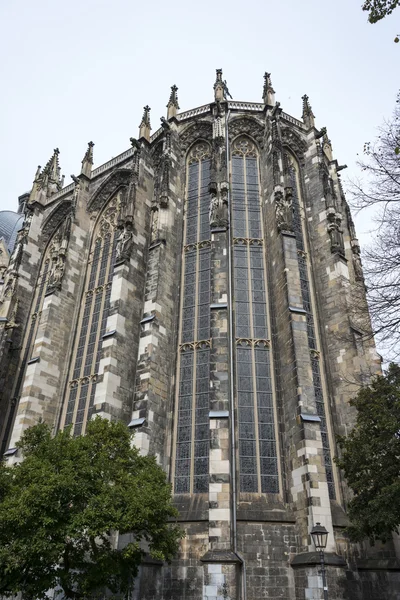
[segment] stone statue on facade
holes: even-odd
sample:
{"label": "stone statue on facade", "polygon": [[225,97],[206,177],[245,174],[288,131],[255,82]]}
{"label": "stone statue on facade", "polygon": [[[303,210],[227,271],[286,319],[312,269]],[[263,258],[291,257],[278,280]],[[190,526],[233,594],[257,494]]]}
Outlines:
{"label": "stone statue on facade", "polygon": [[4,287],[4,291],[3,295],[4,299],[10,299],[13,295],[15,291],[17,279],[17,276],[14,274],[10,274],[10,275],[7,280]]}
{"label": "stone statue on facade", "polygon": [[70,235],[72,220],[71,213],[66,218],[58,233],[56,235],[51,248],[51,264],[48,282],[47,291],[50,292],[61,289],[61,285],[65,270],[66,258]]}
{"label": "stone statue on facade", "polygon": [[19,300],[17,299],[14,304],[14,306],[11,312],[11,314],[8,321],[5,326],[5,329],[14,329],[19,327],[20,325],[17,321],[17,316],[19,305]]}
{"label": "stone statue on facade", "polygon": [[48,291],[56,290],[61,289],[61,285],[64,274],[65,268],[65,255],[58,255],[56,260],[53,265],[52,269],[49,276],[48,287]]}
{"label": "stone statue on facade", "polygon": [[23,247],[23,243],[20,239],[17,243],[11,256],[8,268],[9,271],[14,271],[18,270],[22,257]]}
{"label": "stone statue on facade", "polygon": [[341,215],[335,212],[334,208],[331,207],[327,213],[328,221],[328,225],[327,229],[330,236],[331,242],[331,253],[337,253],[344,257],[345,253],[343,237],[343,232],[341,228]]}
{"label": "stone statue on facade", "polygon": [[355,277],[356,281],[364,282],[364,276],[362,266],[361,256],[361,252],[360,247],[357,240],[352,240],[352,251],[353,265]]}
{"label": "stone statue on facade", "polygon": [[276,190],[274,195],[277,226],[279,231],[293,231],[293,208],[292,197],[293,191],[291,187],[286,187],[283,194],[281,189]]}
{"label": "stone statue on facade", "polygon": [[211,189],[210,196],[209,217],[210,227],[216,227],[218,226],[219,218],[219,205],[220,205],[218,196],[216,191]]}
{"label": "stone statue on facade", "polygon": [[117,241],[116,250],[116,261],[125,261],[130,259],[131,254],[133,247],[133,223],[130,221],[126,221],[126,222],[122,229]]}

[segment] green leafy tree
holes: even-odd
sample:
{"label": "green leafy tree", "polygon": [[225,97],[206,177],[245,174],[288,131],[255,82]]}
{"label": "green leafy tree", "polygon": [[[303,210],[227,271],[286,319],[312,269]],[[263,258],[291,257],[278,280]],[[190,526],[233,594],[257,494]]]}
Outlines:
{"label": "green leafy tree", "polygon": [[[14,466],[0,465],[0,596],[21,592],[24,598],[45,599],[47,590],[57,588],[63,591],[66,597],[76,600],[83,598],[100,596],[106,587],[111,593],[127,595],[131,590],[134,578],[145,552],[160,560],[170,560],[176,553],[182,533],[174,519],[177,513],[171,502],[171,490],[164,473],[153,457],[140,455],[131,444],[132,435],[125,425],[98,418],[89,423],[85,437],[72,437],[69,430],[60,431],[53,438],[47,425],[40,424],[27,430],[18,445],[25,460]],[[116,532],[123,534],[130,533],[129,542],[122,549],[116,546]]]}
{"label": "green leafy tree", "polygon": [[361,8],[369,13],[368,19],[370,23],[375,23],[380,20],[392,13],[394,9],[400,5],[400,0],[366,0]]}
{"label": "green leafy tree", "polygon": [[351,523],[348,532],[352,541],[359,541],[368,537],[372,543],[378,539],[385,541],[391,538],[392,532],[397,531],[400,524],[400,366],[391,363],[386,374],[375,378],[369,387],[362,388],[350,403],[357,409],[357,418],[355,426],[348,437],[340,437],[338,441],[341,449],[341,458],[336,459],[354,493],[354,498],[349,502],[348,511]]}

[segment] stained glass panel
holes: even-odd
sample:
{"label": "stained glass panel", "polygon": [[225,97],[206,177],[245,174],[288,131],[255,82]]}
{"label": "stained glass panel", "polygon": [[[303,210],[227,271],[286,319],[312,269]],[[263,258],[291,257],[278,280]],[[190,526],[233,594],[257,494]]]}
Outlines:
{"label": "stained glass panel", "polygon": [[237,144],[232,159],[232,214],[234,243],[233,252],[234,274],[235,324],[235,336],[239,344],[236,350],[236,387],[238,407],[239,467],[240,491],[255,493],[279,493],[278,468],[269,351],[266,347],[268,336],[264,248],[262,237],[261,213],[257,157],[253,155],[240,154],[242,148],[245,152],[255,146],[247,140],[245,144]]}
{"label": "stained glass panel", "polygon": [[207,146],[203,143],[196,146],[203,151],[198,153],[194,147],[188,167],[188,186],[186,215],[184,265],[182,287],[182,316],[180,338],[181,344],[188,344],[180,354],[180,368],[175,461],[175,480],[174,489],[176,494],[191,493],[204,493],[208,492],[209,474],[209,408],[210,360],[208,347],[201,348],[196,346],[197,342],[210,340],[210,288],[211,264],[209,210],[210,161],[207,155]]}

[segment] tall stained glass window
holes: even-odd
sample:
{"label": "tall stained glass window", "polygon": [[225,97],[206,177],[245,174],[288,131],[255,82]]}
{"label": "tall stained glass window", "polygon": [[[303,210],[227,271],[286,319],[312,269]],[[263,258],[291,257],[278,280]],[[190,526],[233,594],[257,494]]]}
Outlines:
{"label": "tall stained glass window", "polygon": [[270,357],[270,345],[268,327],[265,253],[262,224],[257,150],[252,141],[245,137],[240,137],[234,143],[232,149],[232,222],[234,273],[234,297],[236,356],[236,385],[238,420],[240,491],[256,493],[279,493],[278,468]]}
{"label": "tall stained glass window", "polygon": [[[40,273],[37,281],[35,294],[30,316],[30,319],[25,336],[23,347],[22,360],[19,366],[18,376],[17,376],[13,393],[14,398],[18,398],[20,395],[26,371],[27,364],[32,355],[33,349],[40,321],[42,307],[49,275],[51,243],[50,243],[47,250],[42,264]],[[0,455],[2,456],[6,448],[10,433],[17,404],[11,406],[4,433],[2,446],[0,450]]]}
{"label": "tall stained glass window", "polygon": [[109,309],[117,236],[116,229],[120,200],[118,196],[110,201],[102,215],[96,229],[88,263],[84,295],[79,319],[68,390],[66,396],[62,426],[72,425],[74,435],[79,435],[85,431],[86,424],[92,413],[101,354],[102,338],[106,330],[106,325]]}
{"label": "tall stained glass window", "polygon": [[332,461],[329,442],[321,377],[319,355],[315,330],[311,299],[311,295],[307,264],[307,256],[305,250],[299,196],[299,191],[297,173],[294,164],[290,162],[290,157],[287,157],[292,182],[293,194],[293,205],[294,229],[296,236],[296,240],[302,297],[303,303],[303,307],[306,312],[307,323],[308,343],[311,354],[311,361],[314,391],[315,395],[318,414],[321,420],[320,424],[324,459],[329,495],[331,499],[335,499],[335,487]]}
{"label": "tall stained glass window", "polygon": [[182,313],[180,333],[179,379],[175,468],[175,493],[199,493],[208,491],[209,453],[209,395],[210,373],[210,252],[209,199],[208,187],[210,180],[210,146],[205,142],[198,142],[189,153],[188,168],[185,238],[183,262],[182,299]]}

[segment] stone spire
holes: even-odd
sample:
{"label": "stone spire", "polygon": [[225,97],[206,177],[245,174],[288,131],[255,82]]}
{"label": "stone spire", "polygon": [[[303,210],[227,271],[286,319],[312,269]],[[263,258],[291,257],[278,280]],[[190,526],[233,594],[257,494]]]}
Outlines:
{"label": "stone spire", "polygon": [[274,106],[275,104],[275,92],[272,86],[271,75],[270,73],[265,72],[264,77],[263,97],[264,105],[269,106]]}
{"label": "stone spire", "polygon": [[302,117],[303,121],[307,127],[309,129],[314,127],[314,119],[315,117],[312,110],[311,106],[309,102],[309,98],[306,94],[302,98],[303,104],[303,108]]}
{"label": "stone spire", "polygon": [[143,116],[141,122],[139,126],[139,139],[144,138],[148,141],[150,141],[150,133],[151,129],[150,120],[150,108],[147,104],[144,108],[144,111]]}
{"label": "stone spire", "polygon": [[331,142],[326,131],[325,132],[323,136],[323,140],[322,147],[323,145],[323,150],[328,160],[331,161],[333,160],[333,154]]}
{"label": "stone spire", "polygon": [[61,170],[59,164],[59,154],[60,152],[58,148],[55,148],[52,156],[47,163],[42,172],[41,176],[44,184],[49,183],[47,182],[53,183],[57,185],[61,183],[60,172]]}
{"label": "stone spire", "polygon": [[40,165],[37,169],[30,197],[29,202],[42,201],[49,197],[53,194],[62,189],[64,180],[60,173],[61,171],[59,164],[59,150],[57,147],[42,171]]}
{"label": "stone spire", "polygon": [[168,104],[167,105],[167,118],[168,120],[173,117],[176,117],[178,111],[180,107],[179,106],[177,93],[178,89],[176,85],[171,86],[171,92]]}
{"label": "stone spire", "polygon": [[90,179],[91,178],[91,174],[93,163],[93,150],[94,144],[91,140],[88,144],[88,147],[84,156],[82,163],[81,173]]}

